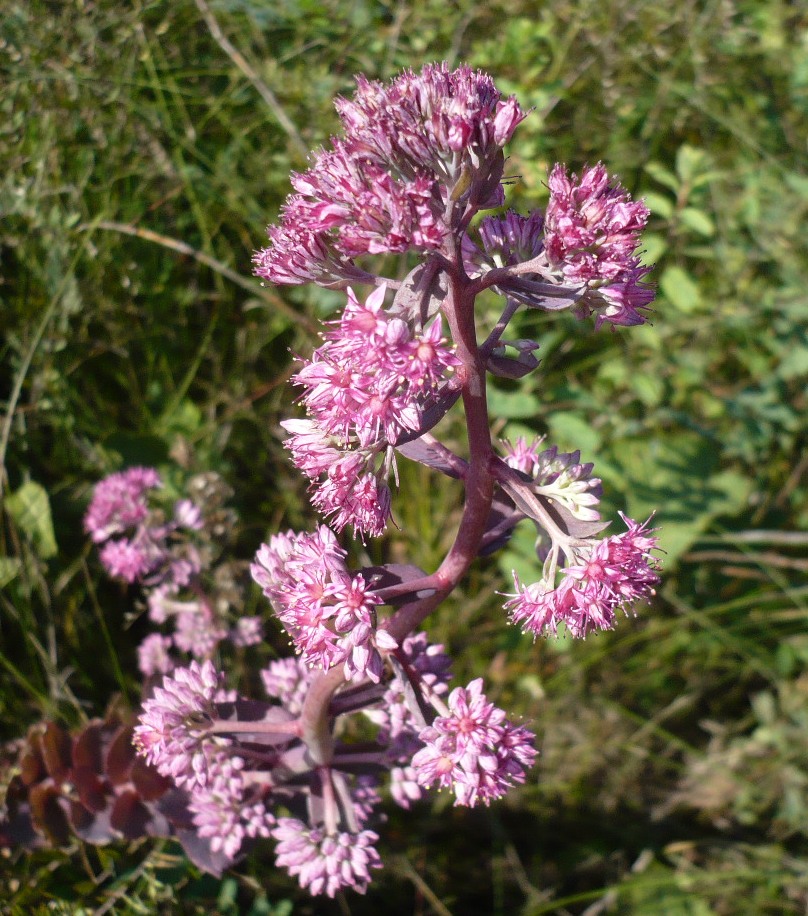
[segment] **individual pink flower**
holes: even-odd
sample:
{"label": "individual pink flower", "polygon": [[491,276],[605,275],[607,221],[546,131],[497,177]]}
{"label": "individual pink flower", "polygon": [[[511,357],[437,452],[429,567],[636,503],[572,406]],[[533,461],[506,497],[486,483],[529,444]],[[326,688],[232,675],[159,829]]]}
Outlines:
{"label": "individual pink flower", "polygon": [[361,894],[365,893],[371,877],[370,870],[381,867],[381,861],[373,844],[378,840],[378,835],[367,829],[355,834],[340,831],[330,835],[322,828],[310,828],[295,818],[280,818],[271,835],[278,842],[276,864],[284,868],[299,881],[301,886],[315,896],[324,894],[332,898],[341,890],[349,888]]}

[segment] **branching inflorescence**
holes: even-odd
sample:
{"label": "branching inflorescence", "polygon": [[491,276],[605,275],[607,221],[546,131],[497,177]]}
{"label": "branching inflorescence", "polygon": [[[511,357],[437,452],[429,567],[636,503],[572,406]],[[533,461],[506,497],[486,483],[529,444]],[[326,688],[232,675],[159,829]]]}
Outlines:
{"label": "branching inflorescence", "polygon": [[[193,501],[178,502],[171,520],[153,514],[147,499],[161,481],[150,469],[132,468],[99,484],[85,522],[110,574],[145,587],[153,621],[175,620],[173,635],[153,634],[140,650],[143,673],[165,677],[146,700],[133,739],[142,757],[186,794],[191,829],[208,844],[217,868],[239,857],[256,838],[271,836],[277,843],[277,861],[314,894],[334,895],[346,887],[363,892],[380,861],[372,828],[382,773],[389,774],[391,797],[406,808],[433,786],[451,791],[458,805],[488,804],[523,782],[536,757],[533,734],[486,699],[481,678],[450,690],[450,660],[422,629],[425,620],[459,583],[475,558],[504,544],[519,522],[529,518],[538,530],[536,582],[516,583],[504,606],[510,620],[531,635],[580,637],[615,626],[618,613],[653,595],[659,579],[654,532],[624,515],[625,532],[601,537],[600,481],[578,455],[521,439],[494,452],[486,396],[486,373],[517,379],[537,368],[536,341],[505,337],[519,307],[594,316],[595,327],[641,324],[654,296],[636,250],[649,213],[597,164],[576,176],[557,164],[548,176],[549,202],[545,212],[503,212],[504,147],[527,114],[514,98],[503,98],[485,73],[443,64],[403,73],[387,84],[359,78],[354,98],[336,101],[345,135],[313,155],[309,170],[295,176],[279,225],[269,227],[269,246],[255,255],[255,273],[275,284],[313,283],[346,290],[347,304],[293,377],[306,417],[284,421],[290,458],[309,481],[313,504],[327,522],[309,533],[279,532],[258,550],[251,571],[296,649],[297,658],[274,661],[261,674],[268,701],[247,700],[228,689],[213,659],[226,636],[242,644],[260,639],[260,620],[234,621],[216,607],[194,539],[204,527],[204,513]],[[351,571],[335,533],[349,527],[362,539],[381,535],[391,522],[396,461],[415,460],[462,482],[466,500],[453,544],[436,571],[394,564]],[[429,432],[460,401],[468,434],[466,455],[458,456]],[[401,280],[374,272],[374,255],[412,253],[413,269]],[[483,328],[474,300],[488,289],[505,300],[500,319]],[[351,741],[345,720],[359,714],[375,729],[373,741]],[[192,653],[194,661],[178,663],[176,651]],[[361,283],[372,288],[364,299],[353,288]]]}

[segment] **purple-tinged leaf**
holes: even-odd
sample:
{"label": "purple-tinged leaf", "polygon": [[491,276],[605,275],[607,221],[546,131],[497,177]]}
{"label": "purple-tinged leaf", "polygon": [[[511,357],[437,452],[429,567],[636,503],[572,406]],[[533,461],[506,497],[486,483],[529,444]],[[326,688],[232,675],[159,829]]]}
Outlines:
{"label": "purple-tinged leaf", "polygon": [[69,823],[59,792],[51,782],[39,784],[31,788],[29,795],[30,808],[33,822],[36,828],[47,836],[52,844],[60,846],[67,844],[71,833]]}
{"label": "purple-tinged leaf", "polygon": [[96,845],[105,845],[118,837],[111,825],[111,807],[95,814],[77,802],[72,802],[70,806],[70,820],[74,831],[81,840]]}
{"label": "purple-tinged leaf", "polygon": [[108,792],[103,782],[92,768],[83,766],[72,769],[71,780],[77,791],[82,805],[92,812],[102,811],[107,805]]}
{"label": "purple-tinged leaf", "polygon": [[57,783],[65,781],[68,777],[72,766],[72,742],[68,733],[55,722],[49,722],[42,737],[42,752],[45,766],[48,773]]}
{"label": "purple-tinged leaf", "polygon": [[130,776],[131,781],[141,798],[145,801],[153,801],[159,798],[174,785],[172,780],[161,774],[143,758],[138,756],[131,767]]}
{"label": "purple-tinged leaf", "polygon": [[405,457],[440,471],[450,477],[457,479],[463,479],[468,466],[466,461],[458,456],[453,455],[448,449],[438,443],[426,441],[422,438],[413,440],[396,445],[396,450]]}
{"label": "purple-tinged leaf", "polygon": [[176,836],[191,862],[203,871],[212,875],[217,878],[221,877],[224,871],[234,863],[235,859],[227,855],[222,851],[212,852],[210,839],[200,837],[196,831],[183,829],[178,831]]}
{"label": "purple-tinged leaf", "polygon": [[114,737],[108,749],[106,759],[106,774],[113,785],[119,785],[129,781],[132,766],[137,756],[136,750],[132,742],[134,728],[130,726],[121,728]]}
{"label": "purple-tinged leaf", "polygon": [[20,777],[23,783],[29,786],[34,784],[47,776],[46,775],[45,767],[40,750],[39,740],[35,743],[31,741],[28,749],[23,755],[20,761]]}
{"label": "purple-tinged leaf", "polygon": [[99,721],[94,721],[87,725],[74,740],[72,751],[73,766],[77,768],[87,768],[99,775],[103,773],[103,724]]}
{"label": "purple-tinged leaf", "polygon": [[429,401],[422,411],[421,423],[418,429],[407,433],[403,433],[394,445],[404,455],[404,447],[409,443],[418,439],[439,423],[461,396],[461,389],[451,384],[445,384],[438,395]]}
{"label": "purple-tinged leaf", "polygon": [[533,482],[526,479],[526,475],[508,468],[508,476],[499,478],[500,485],[514,501],[515,505],[529,517],[544,527],[548,517],[556,527],[569,536],[584,538],[594,536],[610,525],[610,521],[586,521],[578,519],[567,509],[555,501],[541,494],[535,493],[532,487]]}
{"label": "purple-tinged leaf", "polygon": [[[427,573],[413,564],[398,564],[393,563],[380,566],[364,567],[359,570],[375,592],[383,592],[384,589],[425,578]],[[394,607],[412,601],[414,597],[419,599],[431,596],[436,589],[423,589],[418,591],[408,591],[384,602]]]}
{"label": "purple-tinged leaf", "polygon": [[439,311],[448,293],[448,278],[435,261],[428,261],[417,266],[406,276],[397,292],[389,311],[391,315],[398,317],[409,323],[424,324]]}
{"label": "purple-tinged leaf", "polygon": [[14,807],[9,806],[5,816],[0,818],[0,849],[7,848],[21,847],[29,850],[39,848],[45,845],[45,840],[34,828],[31,815],[30,805],[26,802]]}
{"label": "purple-tinged leaf", "polygon": [[188,807],[189,797],[185,791],[176,787],[172,787],[157,800],[154,806],[159,813],[166,818],[173,827],[178,830],[189,830],[193,828],[193,819]]}
{"label": "purple-tinged leaf", "polygon": [[539,361],[532,352],[526,350],[521,352],[517,358],[494,354],[489,356],[486,365],[487,370],[496,376],[512,379],[520,379],[536,369],[539,365]]}
{"label": "purple-tinged leaf", "polygon": [[137,839],[147,834],[147,826],[150,819],[150,812],[137,793],[131,790],[124,790],[116,799],[112,808],[110,819],[112,828],[122,834],[125,838],[130,840]]}

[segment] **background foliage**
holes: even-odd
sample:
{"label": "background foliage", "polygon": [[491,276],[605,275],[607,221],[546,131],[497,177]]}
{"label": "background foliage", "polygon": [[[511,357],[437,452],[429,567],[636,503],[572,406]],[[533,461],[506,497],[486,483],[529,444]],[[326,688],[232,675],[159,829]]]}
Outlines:
{"label": "background foliage", "polygon": [[[559,159],[574,168],[602,159],[654,212],[646,251],[660,289],[654,326],[611,333],[530,312],[522,328],[542,341],[540,373],[491,395],[500,436],[539,431],[597,463],[610,505],[639,518],[656,509],[668,553],[665,582],[654,605],[610,634],[575,645],[529,642],[505,625],[496,591],[529,562],[530,540],[522,534],[441,610],[433,632],[457,653],[457,676],[485,674],[498,701],[537,725],[543,756],[528,787],[487,811],[454,810],[443,797],[411,814],[390,809],[381,852],[389,865],[365,898],[311,903],[260,852],[221,882],[200,875],[168,844],[103,849],[79,846],[0,860],[0,898],[9,913],[372,913],[609,913],[675,914],[804,913],[808,905],[808,655],[806,383],[808,350],[806,279],[808,32],[804,8],[784,0],[653,4],[630,0],[356,2],[217,0],[208,16],[192,1],[6,0],[0,25],[0,221],[4,502],[0,538],[0,738],[11,741],[44,716],[74,725],[102,712],[112,696],[123,706],[138,702],[133,649],[146,630],[133,595],[104,581],[80,526],[91,487],[103,474],[132,462],[157,464],[177,483],[186,471],[216,469],[233,485],[241,518],[236,552],[248,559],[268,532],[311,522],[303,485],[282,452],[278,420],[290,412],[291,352],[309,352],[321,317],[341,298],[317,289],[263,289],[250,279],[250,257],[289,189],[288,172],[337,127],[331,97],[351,91],[353,73],[382,78],[438,58],[483,67],[535,112],[518,130],[508,164],[510,201],[523,209],[544,203],[546,169]],[[460,494],[408,466],[396,510],[403,532],[368,550],[432,567],[451,536]],[[275,631],[265,653],[287,651]]]}

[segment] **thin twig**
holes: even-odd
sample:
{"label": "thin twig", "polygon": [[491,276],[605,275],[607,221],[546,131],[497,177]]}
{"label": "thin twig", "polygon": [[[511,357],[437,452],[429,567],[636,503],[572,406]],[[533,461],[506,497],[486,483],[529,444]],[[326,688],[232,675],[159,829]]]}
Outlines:
{"label": "thin twig", "polygon": [[421,892],[434,911],[439,916],[452,916],[451,911],[444,905],[418,872],[415,869],[406,856],[402,855],[396,857],[395,863],[398,871],[412,882],[415,887]]}
{"label": "thin twig", "polygon": [[215,17],[205,0],[196,0],[196,4],[204,19],[213,38],[230,58],[239,70],[245,75],[273,113],[278,122],[284,130],[301,156],[306,159],[309,151],[292,121],[288,117],[275,95],[245,58],[235,47],[224,34]]}
{"label": "thin twig", "polygon": [[158,244],[173,251],[190,257],[212,269],[247,291],[261,298],[295,323],[303,327],[313,336],[318,335],[318,327],[304,314],[296,311],[288,305],[278,296],[267,289],[244,277],[221,262],[181,241],[158,233],[148,229],[143,229],[133,225],[104,220],[84,225],[79,228],[86,231],[97,229],[116,232],[135,237]]}

